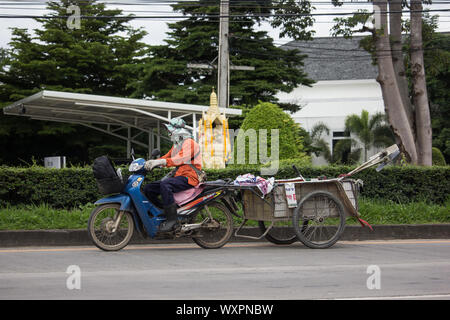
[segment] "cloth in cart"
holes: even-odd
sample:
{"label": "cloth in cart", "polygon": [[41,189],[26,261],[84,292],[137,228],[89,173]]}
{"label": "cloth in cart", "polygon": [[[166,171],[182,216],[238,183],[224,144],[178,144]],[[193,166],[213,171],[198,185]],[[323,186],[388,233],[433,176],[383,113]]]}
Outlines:
{"label": "cloth in cart", "polygon": [[234,180],[233,184],[236,185],[240,185],[247,186],[256,185],[261,192],[264,196],[272,191],[274,185],[275,179],[276,178],[272,177],[268,179],[261,178],[260,176],[254,176],[253,174],[247,173],[248,174],[240,175]]}

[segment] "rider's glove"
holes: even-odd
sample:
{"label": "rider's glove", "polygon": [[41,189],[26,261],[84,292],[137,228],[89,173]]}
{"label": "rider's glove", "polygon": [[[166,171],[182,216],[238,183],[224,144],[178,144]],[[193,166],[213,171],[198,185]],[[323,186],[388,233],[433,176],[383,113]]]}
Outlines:
{"label": "rider's glove", "polygon": [[146,161],[144,166],[147,171],[149,171],[153,169],[154,167],[161,166],[165,166],[166,164],[166,160],[164,159],[157,159],[155,160],[150,160]]}

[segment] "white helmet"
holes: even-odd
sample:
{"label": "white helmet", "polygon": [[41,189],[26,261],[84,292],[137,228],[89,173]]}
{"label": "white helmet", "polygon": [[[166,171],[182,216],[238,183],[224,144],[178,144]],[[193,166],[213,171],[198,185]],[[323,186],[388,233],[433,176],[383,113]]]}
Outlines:
{"label": "white helmet", "polygon": [[186,125],[184,120],[180,118],[174,118],[168,123],[170,124],[164,124],[168,130],[169,136],[172,142],[176,143],[177,144],[181,144],[185,139],[192,138],[192,134],[189,130],[185,128],[185,124]]}

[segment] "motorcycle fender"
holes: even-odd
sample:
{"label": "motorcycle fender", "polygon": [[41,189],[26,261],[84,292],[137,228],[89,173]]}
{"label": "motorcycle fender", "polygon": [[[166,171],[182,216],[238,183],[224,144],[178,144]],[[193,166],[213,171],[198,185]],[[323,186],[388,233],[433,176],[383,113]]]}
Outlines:
{"label": "motorcycle fender", "polygon": [[100,205],[110,203],[118,203],[121,205],[120,210],[123,211],[127,211],[131,213],[133,218],[136,230],[145,238],[146,234],[142,229],[140,221],[137,214],[130,197],[128,195],[122,194],[118,194],[120,195],[115,195],[101,199],[95,202],[94,204],[96,205]]}
{"label": "motorcycle fender", "polygon": [[96,205],[100,205],[110,203],[118,203],[121,205],[120,210],[123,211],[135,212],[130,196],[123,194],[117,194],[119,195],[115,195],[101,199],[95,202],[94,204]]}

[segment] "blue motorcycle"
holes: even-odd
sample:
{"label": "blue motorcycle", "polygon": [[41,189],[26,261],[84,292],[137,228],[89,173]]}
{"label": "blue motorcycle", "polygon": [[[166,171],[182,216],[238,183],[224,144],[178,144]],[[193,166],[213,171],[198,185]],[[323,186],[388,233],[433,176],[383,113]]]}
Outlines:
{"label": "blue motorcycle", "polygon": [[[179,207],[177,211],[178,223],[174,230],[164,233],[159,232],[159,226],[165,219],[162,209],[150,202],[141,189],[147,172],[144,167],[145,160],[141,158],[133,159],[129,167],[130,176],[126,179],[121,179],[120,170],[118,176],[121,184],[119,188],[120,192],[101,199],[95,202],[96,208],[92,211],[88,223],[88,233],[90,238],[97,247],[106,251],[116,251],[125,247],[131,240],[135,229],[143,238],[165,239],[170,238],[189,237],[202,248],[219,248],[225,245],[232,236],[233,228],[232,214],[236,214],[237,207],[233,190],[226,187],[230,183],[222,180],[205,183],[199,186],[173,195]],[[152,153],[154,157],[160,153],[157,149]]]}

